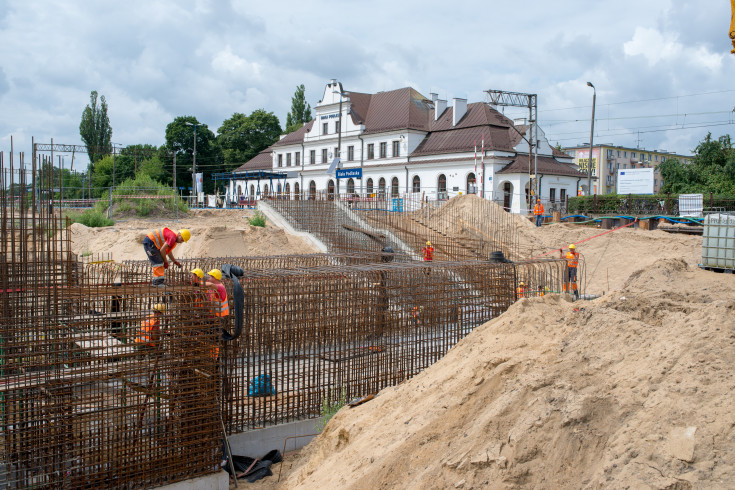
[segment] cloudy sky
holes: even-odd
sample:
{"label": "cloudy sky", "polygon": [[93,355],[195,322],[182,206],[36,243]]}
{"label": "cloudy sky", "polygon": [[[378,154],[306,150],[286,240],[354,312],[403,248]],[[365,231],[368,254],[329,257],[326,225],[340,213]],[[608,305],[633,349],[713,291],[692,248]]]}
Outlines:
{"label": "cloudy sky", "polygon": [[466,97],[470,102],[486,100],[484,90],[497,89],[538,94],[540,125],[552,142],[570,146],[588,142],[592,95],[588,80],[597,87],[595,141],[689,153],[709,130],[716,136],[735,133],[735,60],[728,37],[730,10],[727,0],[707,2],[670,0],[621,0],[605,2],[574,0],[511,2],[465,1],[288,1],[194,0],[158,1],[2,0],[0,10],[0,150],[9,151],[11,134],[17,151],[30,152],[30,140],[81,145],[78,128],[82,112],[93,89],[107,98],[114,142],[123,145],[142,143],[162,145],[166,125],[179,115],[194,115],[214,131],[235,112],[249,113],[261,107],[276,114],[283,125],[295,87],[303,82],[311,106],[317,103],[329,78],[338,78],[347,91],[374,92],[412,86],[425,95],[437,91],[443,98]]}

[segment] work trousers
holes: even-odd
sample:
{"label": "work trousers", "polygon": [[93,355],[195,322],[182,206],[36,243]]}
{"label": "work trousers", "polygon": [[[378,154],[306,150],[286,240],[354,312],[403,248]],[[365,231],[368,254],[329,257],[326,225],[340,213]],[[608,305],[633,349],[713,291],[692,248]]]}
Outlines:
{"label": "work trousers", "polygon": [[143,241],[144,250],[153,268],[153,274],[152,285],[164,284],[164,261],[160,251],[152,240],[147,235]]}

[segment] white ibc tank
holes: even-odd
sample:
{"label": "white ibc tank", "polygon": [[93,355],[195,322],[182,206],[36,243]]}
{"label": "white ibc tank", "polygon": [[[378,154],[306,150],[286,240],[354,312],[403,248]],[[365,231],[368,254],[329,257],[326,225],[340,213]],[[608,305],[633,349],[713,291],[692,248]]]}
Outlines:
{"label": "white ibc tank", "polygon": [[702,266],[712,268],[718,268],[735,270],[735,215],[723,214],[713,214],[707,216],[705,220],[703,233]]}

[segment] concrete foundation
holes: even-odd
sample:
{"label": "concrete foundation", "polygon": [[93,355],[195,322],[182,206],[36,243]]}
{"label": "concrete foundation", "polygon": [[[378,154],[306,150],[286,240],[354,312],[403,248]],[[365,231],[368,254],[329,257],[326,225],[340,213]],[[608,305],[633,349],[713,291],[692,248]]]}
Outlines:
{"label": "concrete foundation", "polygon": [[233,454],[257,458],[261,457],[273,449],[284,450],[284,443],[288,442],[285,449],[286,453],[305,446],[314,438],[317,431],[315,427],[315,419],[309,419],[246,432],[230,435],[228,439]]}
{"label": "concrete foundation", "polygon": [[213,474],[179,482],[157,488],[161,490],[229,490],[229,474],[224,471],[219,471]]}

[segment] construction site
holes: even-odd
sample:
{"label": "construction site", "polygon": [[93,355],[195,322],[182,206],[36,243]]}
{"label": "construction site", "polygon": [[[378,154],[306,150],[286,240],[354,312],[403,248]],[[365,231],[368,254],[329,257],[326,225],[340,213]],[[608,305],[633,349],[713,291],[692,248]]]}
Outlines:
{"label": "construction site", "polygon": [[[510,214],[496,203],[466,194],[441,203],[414,196],[384,199],[373,195],[291,194],[258,201],[268,225],[254,228],[245,219],[253,210],[193,210],[177,219],[132,219],[101,229],[70,223],[54,200],[53,179],[43,175],[42,159],[0,154],[2,233],[0,256],[0,488],[153,488],[221,474],[230,449],[222,439],[248,438],[253,433],[322,417],[325,400],[365,401],[340,410],[310,444],[272,468],[275,475],[255,484],[272,488],[490,488],[621,487],[674,489],[731,487],[735,468],[735,276],[700,269],[703,238],[627,227],[605,231],[593,226],[557,223],[537,227],[525,216]],[[153,229],[191,229],[191,238],[176,251],[181,268],[168,267],[163,285],[151,285],[152,269],[141,244]],[[193,270],[221,270],[229,302],[229,316],[210,315],[214,303],[205,288],[191,284]],[[567,245],[576,244],[579,255],[574,284],[569,285]],[[141,340],[141,325],[155,317],[156,333]]]}

